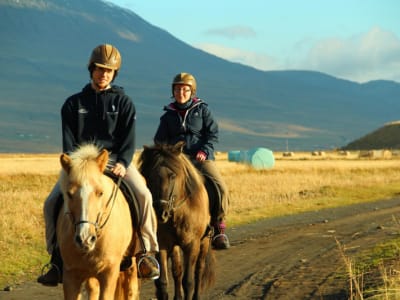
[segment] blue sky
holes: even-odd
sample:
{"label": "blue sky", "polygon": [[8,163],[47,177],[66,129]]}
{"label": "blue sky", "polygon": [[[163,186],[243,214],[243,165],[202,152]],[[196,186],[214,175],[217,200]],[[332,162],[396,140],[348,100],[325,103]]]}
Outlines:
{"label": "blue sky", "polygon": [[261,70],[313,70],[323,72],[340,78],[361,82],[378,79],[385,79],[400,82],[400,0],[334,0],[330,1],[320,0],[222,0],[182,1],[175,0],[155,1],[111,0],[112,3],[131,10],[148,22],[167,31],[177,38],[192,46],[229,60],[251,66]]}

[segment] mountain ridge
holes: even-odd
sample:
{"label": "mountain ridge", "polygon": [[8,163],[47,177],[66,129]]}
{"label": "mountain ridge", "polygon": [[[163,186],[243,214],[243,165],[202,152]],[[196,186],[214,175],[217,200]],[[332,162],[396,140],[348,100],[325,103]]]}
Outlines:
{"label": "mountain ridge", "polygon": [[359,138],[342,147],[342,150],[371,150],[386,149],[391,150],[396,149],[400,149],[400,120],[389,122],[381,127],[371,132],[370,132]]}

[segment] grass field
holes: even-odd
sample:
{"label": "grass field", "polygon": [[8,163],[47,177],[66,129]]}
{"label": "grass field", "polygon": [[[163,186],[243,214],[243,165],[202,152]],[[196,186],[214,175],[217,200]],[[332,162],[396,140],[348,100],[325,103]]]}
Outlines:
{"label": "grass field", "polygon": [[[400,158],[382,159],[360,158],[355,154],[344,157],[333,152],[317,158],[308,153],[297,153],[291,157],[285,157],[280,153],[275,153],[275,165],[272,169],[256,170],[247,165],[228,161],[226,153],[218,153],[217,163],[228,185],[231,195],[230,211],[227,222],[229,226],[252,222],[258,219],[290,214],[336,206],[348,205],[354,203],[394,197],[400,193]],[[0,287],[35,278],[40,272],[42,265],[48,261],[48,256],[45,250],[44,237],[44,223],[42,214],[43,202],[57,179],[59,170],[58,155],[40,154],[31,155],[25,154],[0,154],[0,209],[1,213],[0,224]]]}

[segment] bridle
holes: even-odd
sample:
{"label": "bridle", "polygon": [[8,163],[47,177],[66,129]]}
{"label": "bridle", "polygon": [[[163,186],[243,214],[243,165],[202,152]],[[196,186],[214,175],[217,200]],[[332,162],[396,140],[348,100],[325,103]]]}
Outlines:
{"label": "bridle", "polygon": [[119,177],[116,184],[114,182],[112,191],[106,205],[106,210],[110,205],[110,209],[108,214],[105,218],[103,222],[100,224],[99,223],[103,214],[99,212],[96,218],[96,219],[95,223],[89,220],[80,220],[75,222],[75,218],[74,217],[70,211],[65,212],[65,215],[69,215],[70,219],[74,226],[76,232],[77,227],[81,224],[89,224],[94,226],[96,231],[96,234],[99,235],[99,231],[106,225],[111,215],[115,202],[121,182],[122,178],[123,177]]}
{"label": "bridle", "polygon": [[177,201],[177,196],[175,192],[175,175],[169,175],[168,200],[162,199],[158,199],[158,203],[159,202],[166,205],[168,209],[168,217],[171,217],[172,213],[183,205],[188,198],[188,196],[185,197],[178,202]]}

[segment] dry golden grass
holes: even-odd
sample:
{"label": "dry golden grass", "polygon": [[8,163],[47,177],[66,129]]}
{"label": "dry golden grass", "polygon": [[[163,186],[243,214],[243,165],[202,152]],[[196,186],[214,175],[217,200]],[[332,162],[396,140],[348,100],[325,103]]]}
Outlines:
{"label": "dry golden grass", "polygon": [[[274,168],[267,170],[255,170],[246,165],[227,161],[227,153],[218,153],[217,163],[228,185],[231,195],[231,201],[228,219],[228,227],[268,217],[349,204],[359,202],[394,197],[400,190],[400,160],[393,158],[389,160],[362,160],[349,156],[345,158],[328,154],[323,157],[313,157],[306,153],[287,158],[277,157]],[[38,275],[42,266],[48,259],[44,242],[44,225],[42,213],[43,202],[57,179],[59,168],[58,155],[38,154],[33,155],[17,154],[0,154],[0,209],[1,213],[0,224],[0,287],[23,280],[31,279]]]}
{"label": "dry golden grass", "polygon": [[347,159],[336,156],[330,156],[314,159],[309,155],[295,155],[298,158],[276,159],[274,168],[266,170],[255,170],[246,165],[227,161],[226,154],[219,154],[217,161],[230,189],[231,199],[230,222],[237,223],[252,221],[259,218],[295,213],[309,210],[313,210],[359,202],[391,197],[400,190],[400,160],[393,159],[389,160]]}

